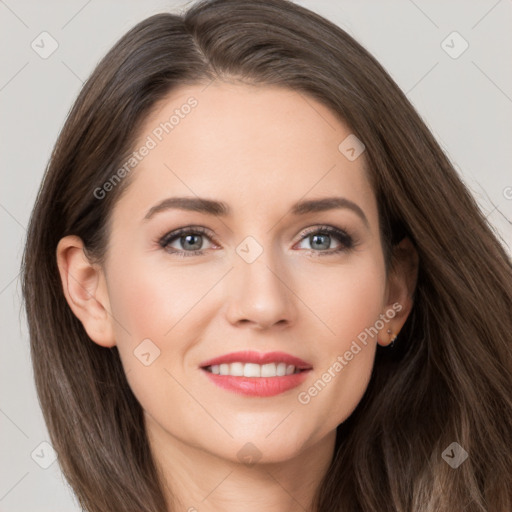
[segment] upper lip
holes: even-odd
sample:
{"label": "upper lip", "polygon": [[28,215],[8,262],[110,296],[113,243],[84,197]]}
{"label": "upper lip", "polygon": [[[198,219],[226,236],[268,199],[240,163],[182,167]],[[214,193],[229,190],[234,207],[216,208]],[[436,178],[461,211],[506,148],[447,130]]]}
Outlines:
{"label": "upper lip", "polygon": [[307,370],[312,369],[312,366],[307,362],[299,358],[283,352],[272,352],[262,353],[254,351],[239,351],[230,353],[205,361],[200,364],[200,367],[203,368],[214,365],[227,364],[235,362],[248,363],[255,363],[261,365],[271,363],[285,363],[288,365],[292,365],[301,370]]}

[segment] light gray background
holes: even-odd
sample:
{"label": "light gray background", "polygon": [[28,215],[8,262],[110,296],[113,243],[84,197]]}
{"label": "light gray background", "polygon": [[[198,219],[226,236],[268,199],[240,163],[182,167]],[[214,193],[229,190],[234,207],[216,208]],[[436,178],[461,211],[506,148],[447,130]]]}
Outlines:
{"label": "light gray background", "polygon": [[[50,462],[51,449],[41,443],[48,440],[33,382],[26,323],[21,306],[19,270],[27,223],[48,158],[67,114],[84,81],[99,60],[121,35],[139,21],[157,12],[180,11],[192,2],[99,0],[47,1],[0,0],[0,33],[2,48],[0,79],[1,133],[1,172],[0,207],[1,244],[0,309],[2,330],[0,368],[0,512],[80,511],[55,462],[44,470],[38,463]],[[302,0],[296,2],[319,13],[344,28],[375,55],[401,87],[426,121],[512,254],[512,137],[512,0],[506,0],[413,0],[322,1]],[[455,60],[443,50],[440,43],[455,30],[469,43],[469,48]],[[43,31],[48,31],[60,46],[48,59],[42,59],[30,46]],[[445,45],[453,46],[452,52],[461,48],[460,41],[448,39]]]}

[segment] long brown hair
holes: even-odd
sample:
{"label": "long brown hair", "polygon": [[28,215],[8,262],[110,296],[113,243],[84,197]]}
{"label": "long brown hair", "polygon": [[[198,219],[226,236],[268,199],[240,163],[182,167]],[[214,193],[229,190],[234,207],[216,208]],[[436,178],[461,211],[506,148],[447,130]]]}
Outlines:
{"label": "long brown hair", "polygon": [[[338,427],[334,457],[315,499],[316,511],[415,512],[512,511],[512,264],[476,203],[418,114],[379,63],[346,32],[313,12],[285,0],[209,0],[193,5],[184,15],[158,14],[135,25],[107,54],[88,79],[70,113],[54,149],[31,216],[23,262],[23,291],[30,332],[32,362],[40,403],[60,465],[83,507],[92,512],[171,510],[149,448],[141,408],[127,383],[117,349],[105,349],[92,342],[64,298],[56,261],[56,247],[61,238],[72,233],[83,239],[88,255],[101,262],[108,245],[110,212],[130,180],[124,180],[100,201],[94,194],[116,171],[133,148],[137,129],[155,104],[177,86],[229,79],[254,84],[278,84],[321,101],[340,117],[366,146],[364,157],[378,202],[380,229],[388,268],[393,263],[393,244],[407,235],[419,254],[419,271],[413,309],[392,351],[378,348],[373,374],[365,395],[352,415]],[[455,441],[470,455],[456,470],[442,458],[443,451]]]}

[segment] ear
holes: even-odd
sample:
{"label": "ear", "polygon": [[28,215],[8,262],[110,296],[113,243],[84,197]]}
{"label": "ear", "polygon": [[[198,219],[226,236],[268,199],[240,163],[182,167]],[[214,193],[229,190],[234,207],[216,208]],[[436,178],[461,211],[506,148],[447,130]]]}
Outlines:
{"label": "ear", "polygon": [[383,313],[388,320],[378,334],[378,343],[383,346],[390,344],[399,333],[408,317],[412,309],[413,303],[413,295],[416,287],[419,264],[419,258],[415,247],[409,238],[405,237],[394,247],[393,251],[391,267],[389,272],[386,289],[387,293],[386,304]]}
{"label": "ear", "polygon": [[57,262],[62,283],[64,294],[69,305],[75,315],[81,322],[89,337],[100,346],[111,347],[115,345],[115,341],[107,289],[104,274],[100,266],[90,263],[85,254],[83,242],[78,236],[71,235],[63,238],[59,241],[56,252]]}

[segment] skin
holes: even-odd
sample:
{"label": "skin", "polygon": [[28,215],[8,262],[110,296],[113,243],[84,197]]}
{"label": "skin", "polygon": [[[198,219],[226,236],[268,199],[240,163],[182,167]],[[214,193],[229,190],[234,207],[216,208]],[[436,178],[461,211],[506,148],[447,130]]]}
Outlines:
{"label": "skin", "polygon": [[[350,162],[337,147],[352,132],[326,107],[310,97],[287,89],[214,82],[209,86],[187,86],[173,91],[144,121],[135,149],[140,147],[155,128],[193,95],[199,103],[143,160],[130,175],[131,183],[114,208],[105,266],[91,264],[84,255],[82,241],[74,235],[61,239],[56,252],[67,301],[93,341],[106,348],[117,345],[129,384],[143,408],[152,452],[181,510],[221,511],[281,511],[310,510],[313,496],[332,459],[337,426],[351,414],[363,396],[371,375],[377,342],[385,346],[402,327],[410,311],[417,270],[417,256],[409,240],[401,241],[393,273],[386,275],[379,231],[377,204],[364,167],[364,154]],[[214,386],[199,367],[202,361],[245,348],[261,352],[282,351],[300,357],[314,366],[303,385],[274,397],[247,397]],[[307,405],[299,402],[298,394],[308,390],[364,330],[398,302],[402,307]],[[232,208],[231,216],[223,217],[173,209],[164,210],[144,221],[149,208],[174,195],[222,200]],[[192,225],[206,227],[213,234],[196,240],[204,254],[181,258],[158,245],[158,240],[168,232]],[[352,210],[345,208],[296,216],[286,213],[296,201],[333,196],[345,197],[358,205],[366,216],[368,225]],[[328,225],[347,231],[356,245],[334,254],[319,256],[320,252],[345,246],[334,235],[315,240],[303,234],[306,228]],[[235,250],[250,235],[264,250],[254,262],[248,264]],[[147,367],[133,354],[138,345],[148,337],[161,354]],[[258,463],[246,464],[242,458],[251,442]],[[187,240],[177,238],[170,248],[187,252]]]}

